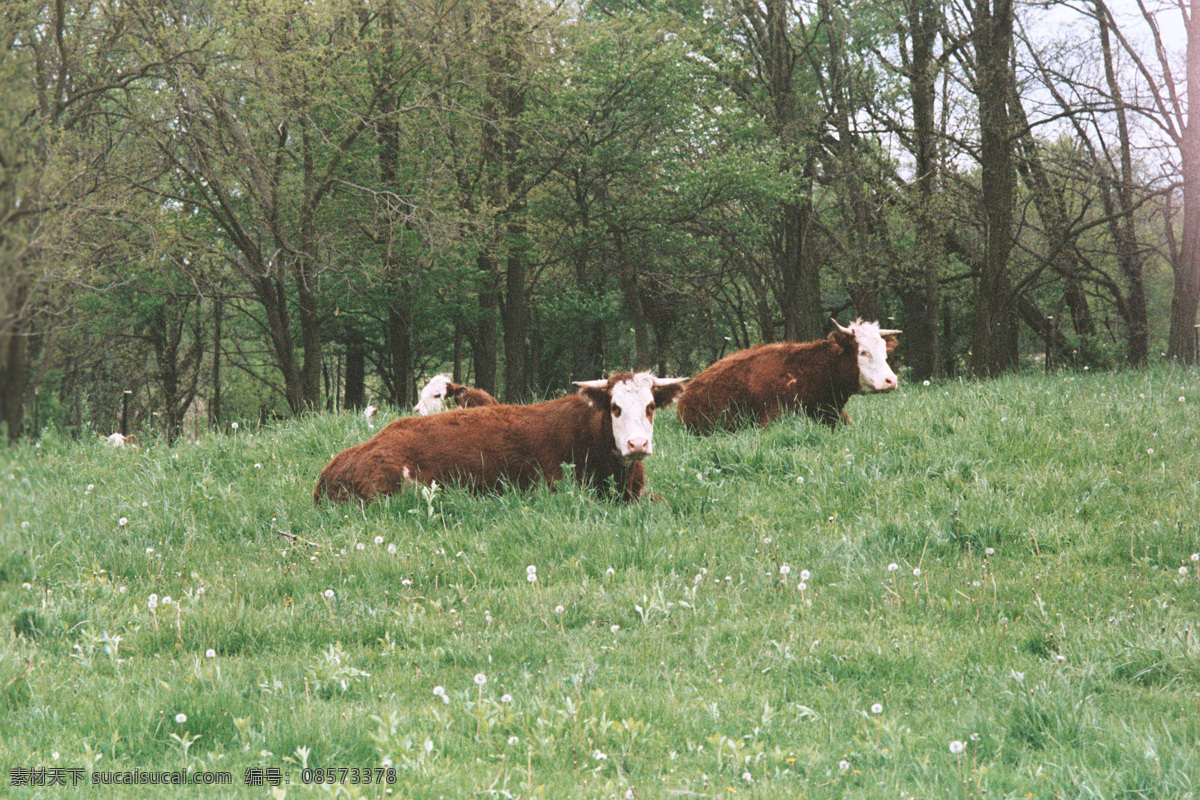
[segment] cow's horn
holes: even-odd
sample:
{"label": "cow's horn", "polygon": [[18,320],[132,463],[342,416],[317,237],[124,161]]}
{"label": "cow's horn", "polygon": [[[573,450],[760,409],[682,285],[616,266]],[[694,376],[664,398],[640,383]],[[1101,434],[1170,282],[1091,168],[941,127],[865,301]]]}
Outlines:
{"label": "cow's horn", "polygon": [[847,327],[843,327],[835,318],[831,318],[831,321],[840,332],[847,334],[852,334],[853,332],[851,328]]}
{"label": "cow's horn", "polygon": [[902,330],[894,329],[880,329],[879,333],[881,336],[894,335],[898,335],[902,333]]}

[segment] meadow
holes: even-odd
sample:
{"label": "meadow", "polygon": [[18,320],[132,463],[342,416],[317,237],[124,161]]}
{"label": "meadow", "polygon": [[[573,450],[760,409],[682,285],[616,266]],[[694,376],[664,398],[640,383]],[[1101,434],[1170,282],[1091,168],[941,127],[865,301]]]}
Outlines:
{"label": "meadow", "polygon": [[[893,395],[851,400],[853,426],[832,432],[795,417],[768,428],[697,439],[682,432],[670,411],[659,415],[647,474],[658,500],[623,508],[564,482],[553,490],[480,497],[441,487],[370,504],[314,507],[310,492],[330,456],[373,433],[361,415],[326,415],[121,451],[53,433],[0,454],[0,796],[21,798],[93,795],[113,797],[898,798],[1200,798],[1200,382],[1195,371],[1162,367],[1138,372],[1014,376],[983,383],[904,385]],[[12,770],[41,766],[99,773],[126,770],[228,770],[233,786],[41,788],[11,785]],[[382,785],[336,771],[333,785],[304,786],[343,767],[393,777]]]}

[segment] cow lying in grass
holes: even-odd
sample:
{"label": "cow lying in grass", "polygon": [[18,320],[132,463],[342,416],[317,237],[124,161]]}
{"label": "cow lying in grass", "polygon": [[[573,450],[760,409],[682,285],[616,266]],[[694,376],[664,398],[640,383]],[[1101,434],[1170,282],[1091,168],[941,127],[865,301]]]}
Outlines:
{"label": "cow lying in grass", "polygon": [[421,416],[427,416],[441,412],[444,408],[444,401],[453,399],[458,408],[463,408],[492,405],[497,405],[498,401],[490,394],[484,390],[456,383],[448,375],[439,374],[429,381],[423,389],[414,410]]}
{"label": "cow lying in grass", "polygon": [[576,383],[579,392],[555,400],[529,405],[500,405],[462,409],[426,417],[396,419],[367,442],[342,451],[321,473],[313,496],[316,503],[325,495],[335,502],[357,497],[365,500],[395,492],[410,484],[456,484],[482,491],[496,491],[511,485],[522,489],[542,480],[554,483],[562,478],[562,464],[572,464],[577,481],[607,493],[610,479],[619,501],[639,499],[646,481],[642,461],[652,453],[654,411],[672,404],[683,389],[684,378],[658,378],[647,372],[623,373],[604,379]]}
{"label": "cow lying in grass", "polygon": [[889,392],[897,387],[897,377],[887,363],[887,355],[896,347],[898,330],[881,330],[877,323],[858,320],[845,328],[833,320],[836,329],[824,339],[802,344],[783,342],[762,345],[730,354],[694,377],[679,400],[677,415],[688,431],[706,434],[718,428],[732,430],[746,424],[767,425],[785,411],[801,411],[831,427],[850,422],[844,406],[853,394]]}

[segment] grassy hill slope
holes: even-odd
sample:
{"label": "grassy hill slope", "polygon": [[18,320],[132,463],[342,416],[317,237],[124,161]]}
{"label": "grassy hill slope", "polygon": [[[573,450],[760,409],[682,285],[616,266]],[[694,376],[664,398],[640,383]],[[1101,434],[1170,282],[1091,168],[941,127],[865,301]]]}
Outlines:
{"label": "grassy hill slope", "polygon": [[279,769],[289,796],[335,793],[302,787],[329,768],[393,768],[392,791],[338,773],[341,797],[510,797],[1199,797],[1200,793],[1200,563],[1200,383],[1195,372],[1164,369],[1135,373],[1012,377],[991,382],[902,387],[895,395],[852,400],[853,427],[830,432],[795,417],[770,428],[702,439],[684,434],[670,412],[660,415],[648,479],[661,501],[620,508],[575,488],[481,497],[450,489],[408,493],[368,506],[312,506],[314,477],[335,452],[372,434],[360,416],[314,417],[270,428],[124,452],[54,436],[0,455],[0,795],[37,798],[80,791],[10,786],[11,769],[154,770],[229,770],[234,787],[118,788],[110,796],[267,797],[270,787],[245,785],[247,768]]}

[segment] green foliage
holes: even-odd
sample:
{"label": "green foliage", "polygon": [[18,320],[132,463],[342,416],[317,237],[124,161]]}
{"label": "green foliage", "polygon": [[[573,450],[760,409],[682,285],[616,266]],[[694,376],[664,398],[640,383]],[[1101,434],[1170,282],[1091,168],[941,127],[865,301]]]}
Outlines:
{"label": "green foliage", "polygon": [[853,426],[830,432],[803,419],[707,438],[688,436],[665,412],[647,470],[657,500],[627,508],[597,499],[568,480],[551,490],[479,496],[451,487],[402,494],[365,506],[312,506],[311,485],[330,455],[374,433],[359,414],[312,416],[265,429],[122,451],[54,436],[7,451],[0,469],[0,535],[7,551],[0,614],[13,629],[0,644],[0,761],[10,766],[231,770],[235,786],[221,796],[262,796],[241,781],[248,766],[291,769],[294,793],[302,767],[395,768],[401,796],[459,796],[491,789],[523,797],[655,796],[664,792],[778,797],[979,796],[1133,795],[1187,797],[1200,770],[1200,725],[1192,712],[1197,686],[1200,529],[1195,522],[1200,431],[1194,375],[1160,368],[1146,373],[1070,374],[903,387],[893,395],[852,400]]}

